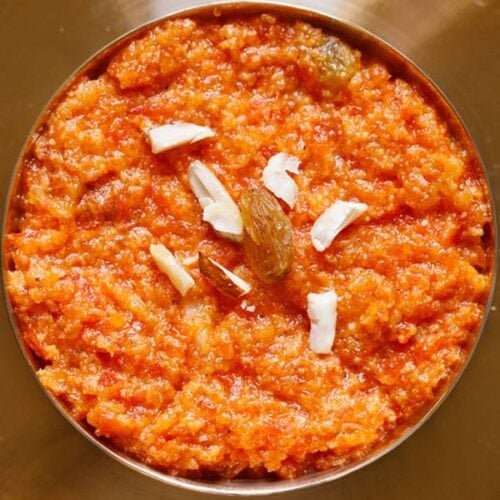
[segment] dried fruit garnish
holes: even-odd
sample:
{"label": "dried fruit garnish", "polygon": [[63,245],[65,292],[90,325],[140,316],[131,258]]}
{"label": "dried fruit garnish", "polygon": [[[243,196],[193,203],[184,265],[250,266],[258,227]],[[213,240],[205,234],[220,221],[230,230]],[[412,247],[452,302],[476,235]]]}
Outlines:
{"label": "dried fruit garnish", "polygon": [[226,295],[233,297],[239,297],[247,293],[252,289],[251,285],[212,259],[199,252],[199,264],[200,272],[217,288]]}
{"label": "dried fruit garnish", "polygon": [[267,283],[275,283],[284,279],[290,269],[293,256],[293,228],[290,220],[274,197],[263,189],[248,189],[241,194],[239,204],[246,232],[243,242],[244,250],[252,269],[261,280]]}
{"label": "dried fruit garnish", "polygon": [[359,65],[359,59],[357,53],[348,45],[339,39],[333,36],[329,36],[321,47],[320,50],[319,62],[321,70],[321,77],[322,83],[331,88],[337,89],[345,85],[354,75],[358,69]]}

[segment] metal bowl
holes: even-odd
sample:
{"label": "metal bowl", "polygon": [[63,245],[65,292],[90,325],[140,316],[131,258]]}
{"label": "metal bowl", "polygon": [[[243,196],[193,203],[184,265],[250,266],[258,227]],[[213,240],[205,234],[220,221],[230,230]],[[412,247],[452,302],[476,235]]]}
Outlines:
{"label": "metal bowl", "polygon": [[[419,414],[387,442],[362,459],[340,468],[319,472],[310,473],[292,480],[252,479],[221,480],[189,479],[172,476],[148,466],[121,452],[108,442],[97,438],[90,427],[73,419],[62,404],[40,384],[46,395],[63,416],[85,437],[108,455],[129,468],[166,484],[197,492],[222,495],[268,495],[317,486],[337,479],[368,465],[395,448],[415,432],[436,410],[452,390],[469,361],[485,326],[494,291],[497,266],[496,251],[498,244],[492,190],[482,161],[464,124],[451,104],[433,82],[414,64],[394,48],[373,34],[355,25],[320,12],[279,2],[246,2],[215,2],[209,5],[181,10],[143,25],[124,35],[100,50],[72,74],[60,87],[46,105],[33,126],[21,151],[11,179],[3,220],[2,241],[2,251],[4,253],[5,223],[11,200],[15,193],[23,158],[32,145],[40,128],[66,91],[76,79],[85,74],[97,75],[116,52],[151,28],[167,19],[185,16],[210,17],[222,17],[232,15],[248,15],[266,12],[275,13],[281,16],[305,21],[336,34],[364,53],[383,61],[395,76],[411,81],[434,105],[454,134],[481,166],[488,192],[489,201],[492,208],[493,225],[492,234],[494,249],[492,268],[493,280],[485,307],[485,313],[479,330],[471,337],[467,359],[456,371],[450,382],[439,390],[434,400],[421,410]],[[4,289],[10,321],[20,348],[36,379],[39,362],[23,341],[17,326],[8,295]],[[5,285],[6,260],[2,258],[2,280]]]}

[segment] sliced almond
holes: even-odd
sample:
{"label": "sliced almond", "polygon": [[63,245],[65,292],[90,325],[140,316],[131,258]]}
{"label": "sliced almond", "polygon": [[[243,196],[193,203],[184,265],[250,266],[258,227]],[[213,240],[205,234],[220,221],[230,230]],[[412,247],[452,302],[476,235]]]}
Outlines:
{"label": "sliced almond", "polygon": [[307,298],[308,305],[307,311],[311,324],[310,329],[309,346],[312,351],[321,354],[325,354],[330,353],[335,339],[337,296],[333,290],[321,293],[308,293]]}
{"label": "sliced almond", "polygon": [[363,203],[337,201],[326,210],[315,222],[312,227],[311,232],[312,243],[316,250],[322,252],[329,247],[336,236],[346,227],[367,210],[368,206]]}
{"label": "sliced almond", "polygon": [[231,240],[239,242],[242,240],[244,231],[243,222],[239,208],[234,201],[223,185],[212,171],[200,161],[194,161],[190,166],[188,170],[188,177],[191,188],[203,209],[203,220],[211,224],[215,231],[221,236]]}
{"label": "sliced almond", "polygon": [[298,174],[299,172],[300,160],[294,156],[284,153],[278,153],[271,158],[264,170],[262,176],[263,182],[267,189],[271,191],[275,196],[283,200],[293,209],[298,197],[298,188],[294,180],[289,176],[287,172]]}
{"label": "sliced almond", "polygon": [[191,276],[181,265],[170,251],[163,244],[151,244],[149,249],[154,261],[160,270],[167,275],[174,286],[181,294],[184,297],[188,291],[195,283]]}
{"label": "sliced almond", "polygon": [[242,230],[241,225],[242,221],[240,213],[236,211],[234,205],[222,202],[209,205],[203,210],[203,220],[211,225],[218,234],[226,238],[237,241],[241,241],[242,235]]}
{"label": "sliced almond", "polygon": [[187,267],[188,267],[192,266],[198,262],[198,255],[192,255],[182,259],[182,264]]}
{"label": "sliced almond", "polygon": [[198,199],[202,208],[214,203],[224,203],[236,205],[224,186],[213,172],[204,164],[200,161],[196,160],[190,164],[188,171],[188,177],[191,188]]}
{"label": "sliced almond", "polygon": [[226,295],[233,297],[239,297],[246,294],[251,290],[252,286],[241,278],[236,275],[211,258],[206,256],[200,252],[199,255],[199,264],[200,272],[217,288]]}
{"label": "sliced almond", "polygon": [[215,136],[215,132],[211,128],[184,122],[172,122],[172,123],[149,129],[147,134],[151,143],[152,153],[157,154],[186,144],[190,144]]}

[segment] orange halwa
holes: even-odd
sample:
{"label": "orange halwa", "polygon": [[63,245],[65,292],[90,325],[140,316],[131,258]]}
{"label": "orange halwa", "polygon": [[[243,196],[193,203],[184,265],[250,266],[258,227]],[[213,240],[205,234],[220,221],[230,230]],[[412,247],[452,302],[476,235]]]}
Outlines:
{"label": "orange halwa", "polygon": [[[40,361],[39,378],[77,420],[88,423],[98,435],[146,463],[176,475],[274,475],[287,478],[348,463],[362,457],[394,436],[426,408],[462,365],[482,319],[491,281],[491,209],[480,166],[414,84],[392,77],[385,65],[356,52],[358,67],[341,86],[324,77],[325,64],[316,55],[330,35],[308,24],[263,15],[222,20],[176,19],[155,27],[116,54],[100,75],[80,76],[55,105],[24,159],[8,220],[6,243],[7,288],[23,339]],[[294,227],[294,256],[291,271],[281,283],[268,285],[253,275],[240,244],[221,239],[202,218],[201,208],[187,181],[187,167],[199,159],[212,168],[237,202],[243,189],[262,186],[261,174],[269,158],[280,151],[297,156],[302,162],[300,174],[294,176],[300,196],[293,210],[282,204]],[[331,355],[318,355],[308,348],[307,294],[335,288],[339,299],[336,338]],[[313,248],[309,232],[318,215],[338,199],[364,202],[370,208],[321,254]],[[216,137],[154,155],[144,132],[145,128],[180,120],[213,128]],[[201,251],[253,285],[251,293],[241,298],[225,297],[204,278],[192,258]],[[148,250],[150,243],[162,243],[183,261],[196,283],[184,299],[155,265]]]}

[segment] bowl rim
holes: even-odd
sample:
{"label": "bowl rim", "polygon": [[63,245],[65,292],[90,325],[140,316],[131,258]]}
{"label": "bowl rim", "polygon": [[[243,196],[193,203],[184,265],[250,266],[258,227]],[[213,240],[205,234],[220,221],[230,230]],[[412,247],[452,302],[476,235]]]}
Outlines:
{"label": "bowl rim", "polygon": [[[11,174],[2,216],[1,245],[2,277],[4,301],[10,326],[19,348],[35,379],[48,399],[74,428],[107,455],[130,469],[168,485],[195,492],[216,495],[239,496],[259,496],[277,494],[318,486],[339,479],[372,463],[396,448],[418,430],[435,412],[455,387],[470,361],[486,326],[494,295],[498,265],[498,244],[497,219],[492,185],[479,151],[468,129],[457,111],[437,85],[420,67],[383,39],[364,28],[352,22],[324,11],[277,0],[246,0],[234,1],[223,0],[175,10],[164,15],[156,17],[129,30],[97,50],[69,75],[50,97],[34,122],[20,151]],[[5,251],[6,222],[21,170],[24,157],[36,140],[36,134],[54,108],[63,97],[77,78],[103,65],[124,46],[166,20],[192,16],[199,17],[211,17],[259,14],[269,13],[310,23],[340,36],[356,47],[365,46],[363,50],[376,48],[375,55],[392,69],[396,68],[433,99],[433,104],[456,136],[475,158],[479,164],[491,209],[492,225],[492,248],[491,283],[481,323],[468,349],[467,357],[454,373],[449,382],[412,422],[407,424],[395,438],[374,450],[367,456],[344,467],[309,473],[294,479],[203,480],[174,476],[149,466],[118,450],[111,444],[95,436],[90,427],[73,419],[63,404],[43,386],[37,374],[36,362],[31,351],[25,344],[19,331],[6,285],[6,275],[7,271]]]}

